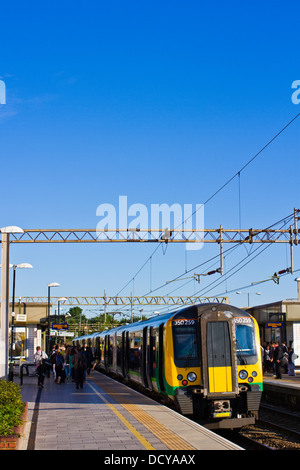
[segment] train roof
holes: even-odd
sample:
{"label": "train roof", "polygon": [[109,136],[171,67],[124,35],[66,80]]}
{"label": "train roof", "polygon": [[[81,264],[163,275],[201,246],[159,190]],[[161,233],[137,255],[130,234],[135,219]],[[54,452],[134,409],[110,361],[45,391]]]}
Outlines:
{"label": "train roof", "polygon": [[139,329],[141,325],[150,324],[160,323],[164,323],[166,321],[178,312],[180,310],[178,310],[164,314],[158,315],[153,316],[148,319],[143,321],[139,321],[132,323],[128,324],[124,324],[112,329],[107,329],[100,332],[96,332],[89,335],[85,335],[78,337],[73,340],[74,341],[82,340],[98,336],[109,334],[113,334],[121,330],[126,329]]}
{"label": "train roof", "polygon": [[175,311],[164,314],[157,315],[149,318],[149,319],[128,324],[124,324],[112,329],[107,329],[100,332],[94,332],[89,335],[85,335],[78,337],[73,340],[74,341],[82,340],[99,336],[110,334],[110,335],[123,330],[134,329],[138,330],[144,327],[142,326],[148,324],[153,325],[158,325],[165,322],[171,318],[176,314],[183,312],[188,309],[192,308],[205,307],[222,307],[231,311],[234,315],[239,316],[247,316],[252,317],[249,313],[237,307],[228,304],[218,303],[207,303],[203,304],[197,304],[186,306]]}

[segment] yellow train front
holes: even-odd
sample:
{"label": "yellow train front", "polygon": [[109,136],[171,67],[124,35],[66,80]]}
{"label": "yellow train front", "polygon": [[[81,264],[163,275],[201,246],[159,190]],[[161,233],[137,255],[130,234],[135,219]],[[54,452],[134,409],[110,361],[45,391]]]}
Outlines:
{"label": "yellow train front", "polygon": [[[166,351],[165,362],[165,372],[166,382],[172,387],[176,388],[175,400],[182,413],[186,415],[191,414],[198,416],[202,424],[211,429],[224,428],[237,428],[254,423],[257,417],[262,393],[262,365],[258,325],[255,320],[246,312],[235,307],[223,304],[206,304],[181,310],[166,324],[166,333],[169,337],[165,344],[170,344],[170,350]],[[174,352],[172,358],[172,347]]]}
{"label": "yellow train front", "polygon": [[107,373],[112,374],[139,385],[140,389],[146,389],[171,400],[182,414],[196,416],[203,425],[211,429],[222,428],[237,428],[254,423],[257,416],[262,392],[262,369],[258,326],[255,320],[246,312],[235,307],[224,304],[203,304],[184,308],[176,312],[156,316],[146,321],[129,324],[107,331],[76,339],[75,344],[91,346],[100,369],[105,369]]}

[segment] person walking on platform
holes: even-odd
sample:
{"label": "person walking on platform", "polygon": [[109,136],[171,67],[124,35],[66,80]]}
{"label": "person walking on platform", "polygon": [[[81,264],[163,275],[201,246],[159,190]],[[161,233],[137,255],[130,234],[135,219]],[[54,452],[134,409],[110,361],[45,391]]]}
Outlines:
{"label": "person walking on platform", "polygon": [[264,349],[263,360],[263,372],[265,373],[270,371],[271,360],[270,357],[270,346],[268,343]]}
{"label": "person walking on platform", "polygon": [[84,374],[85,368],[86,370],[87,364],[86,359],[84,354],[82,354],[82,348],[78,349],[75,349],[75,353],[72,359],[72,361],[74,368],[75,381],[76,385],[76,389],[83,388]]}
{"label": "person walking on platform", "polygon": [[41,388],[45,387],[44,386],[44,381],[47,369],[47,366],[44,361],[48,358],[47,354],[43,351],[42,351],[40,346],[37,346],[35,355],[34,356],[34,361],[36,365],[37,369],[38,379],[38,386]]}
{"label": "person walking on platform", "polygon": [[276,379],[281,379],[282,377],[281,364],[283,357],[283,351],[281,346],[279,342],[277,342],[275,346],[274,355],[274,361],[276,369]]}
{"label": "person walking on platform", "polygon": [[69,345],[66,350],[65,357],[65,361],[64,366],[66,373],[67,380],[71,378],[71,374],[70,359],[71,348]]}
{"label": "person walking on platform", "polygon": [[64,359],[59,349],[57,349],[56,353],[53,357],[53,362],[55,365],[56,383],[58,383],[58,384],[62,381],[63,381],[63,372]]}

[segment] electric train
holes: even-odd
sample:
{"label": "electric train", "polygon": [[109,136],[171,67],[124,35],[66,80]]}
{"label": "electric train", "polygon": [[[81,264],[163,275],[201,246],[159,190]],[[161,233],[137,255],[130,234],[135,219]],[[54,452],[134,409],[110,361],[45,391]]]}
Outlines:
{"label": "electric train", "polygon": [[139,385],[139,389],[145,389],[172,401],[176,409],[184,415],[194,415],[200,423],[210,429],[226,428],[233,429],[254,423],[257,417],[261,398],[263,384],[262,365],[259,332],[256,320],[245,311],[227,304],[210,303],[194,305],[169,313],[156,316],[145,321],[137,322],[74,339],[74,345],[91,347],[99,370],[104,370],[109,374]]}

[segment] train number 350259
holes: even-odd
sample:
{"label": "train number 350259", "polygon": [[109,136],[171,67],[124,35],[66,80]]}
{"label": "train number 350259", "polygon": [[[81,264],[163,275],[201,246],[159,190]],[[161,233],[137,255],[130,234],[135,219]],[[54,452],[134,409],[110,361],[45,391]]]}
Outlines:
{"label": "train number 350259", "polygon": [[195,324],[195,320],[193,319],[177,319],[173,321],[173,322],[175,326],[179,326],[188,325],[188,326],[193,325]]}

